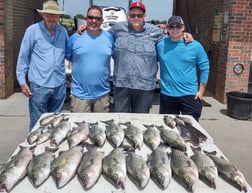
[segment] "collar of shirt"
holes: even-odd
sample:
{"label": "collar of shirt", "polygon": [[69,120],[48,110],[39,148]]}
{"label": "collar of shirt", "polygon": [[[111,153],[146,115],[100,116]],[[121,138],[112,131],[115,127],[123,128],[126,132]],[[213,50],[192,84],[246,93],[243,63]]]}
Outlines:
{"label": "collar of shirt", "polygon": [[[49,32],[45,26],[45,23],[43,19],[39,24],[41,29],[46,33],[52,37]],[[59,24],[56,24],[55,28],[55,32],[54,37],[58,35],[56,34],[58,34],[60,30],[59,29]]]}
{"label": "collar of shirt", "polygon": [[144,25],[142,29],[143,30],[138,31],[134,30],[131,23],[129,21],[128,23],[129,31],[133,31],[136,32],[136,33],[145,31],[146,28],[145,23],[144,21]]}

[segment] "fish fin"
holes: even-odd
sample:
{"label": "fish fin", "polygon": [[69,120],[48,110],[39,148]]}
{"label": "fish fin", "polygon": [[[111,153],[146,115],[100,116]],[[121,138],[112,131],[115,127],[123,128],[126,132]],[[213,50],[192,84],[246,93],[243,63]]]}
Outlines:
{"label": "fish fin", "polygon": [[197,146],[198,147],[190,146],[193,152],[197,152],[197,151],[201,152],[201,147]]}
{"label": "fish fin", "polygon": [[4,169],[5,164],[0,164],[0,171],[1,173]]}
{"label": "fish fin", "polygon": [[89,123],[92,125],[98,125],[98,122],[93,122],[95,123]]}
{"label": "fish fin", "polygon": [[56,153],[55,152],[60,148],[56,147],[50,147],[46,146],[45,149],[45,151]]}
{"label": "fish fin", "polygon": [[210,151],[203,150],[203,152],[207,155],[217,155],[217,151],[213,151],[209,152]]}
{"label": "fish fin", "polygon": [[97,146],[96,145],[92,143],[92,144],[85,142],[83,142],[81,143],[83,147],[85,146],[88,151],[92,150],[93,149],[97,149]]}
{"label": "fish fin", "polygon": [[161,131],[163,128],[164,130],[164,126],[162,125],[155,125],[156,128]]}
{"label": "fish fin", "polygon": [[78,126],[82,124],[87,122],[86,121],[82,121],[80,122],[73,122]]}
{"label": "fish fin", "polygon": [[64,119],[60,122],[64,121],[68,122],[69,121],[69,117],[65,118],[62,118]]}
{"label": "fish fin", "polygon": [[155,127],[154,126],[154,124],[149,125],[143,124],[144,127],[148,129],[149,128]]}
{"label": "fish fin", "polygon": [[129,122],[119,123],[122,125],[127,126],[127,127],[131,125],[131,122],[127,121]]}
{"label": "fish fin", "polygon": [[125,153],[130,152],[135,152],[134,146],[133,148],[131,145],[122,144],[119,148],[122,149],[122,150],[124,153],[127,152]]}
{"label": "fish fin", "polygon": [[101,122],[108,125],[109,124],[114,123],[114,119],[109,119],[111,120],[104,121],[100,120],[100,122]]}

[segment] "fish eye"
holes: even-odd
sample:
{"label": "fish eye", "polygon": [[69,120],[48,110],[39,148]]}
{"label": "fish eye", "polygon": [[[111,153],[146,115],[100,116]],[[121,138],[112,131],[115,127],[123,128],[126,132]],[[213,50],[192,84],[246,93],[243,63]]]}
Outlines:
{"label": "fish eye", "polygon": [[3,181],[7,178],[5,176],[1,176],[0,179],[2,181]]}
{"label": "fish eye", "polygon": [[59,178],[63,175],[61,173],[57,173],[56,176],[58,178]]}
{"label": "fish eye", "polygon": [[241,179],[237,176],[237,177],[234,178],[234,181],[239,185],[243,184],[242,183]]}
{"label": "fish eye", "polygon": [[192,179],[188,176],[185,177],[186,182],[190,182],[191,180]]}
{"label": "fish eye", "polygon": [[135,174],[136,178],[140,179],[142,176],[143,175],[137,174]]}
{"label": "fish eye", "polygon": [[239,186],[240,185],[242,184],[240,180],[236,180],[236,182]]}
{"label": "fish eye", "polygon": [[83,174],[83,178],[85,179],[89,176],[86,174],[87,173]]}
{"label": "fish eye", "polygon": [[116,179],[118,179],[118,175],[117,174],[113,174],[113,178]]}
{"label": "fish eye", "polygon": [[210,174],[206,174],[206,177],[207,179],[211,179],[212,176]]}
{"label": "fish eye", "polygon": [[162,174],[160,173],[159,172],[157,176],[159,177],[157,178],[162,178]]}

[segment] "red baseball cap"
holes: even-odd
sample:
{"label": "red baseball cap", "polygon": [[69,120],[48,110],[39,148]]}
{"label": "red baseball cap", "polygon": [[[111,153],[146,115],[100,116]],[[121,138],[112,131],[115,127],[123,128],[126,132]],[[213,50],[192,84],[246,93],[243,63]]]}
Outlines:
{"label": "red baseball cap", "polygon": [[142,2],[134,2],[130,4],[129,8],[130,10],[134,8],[139,8],[143,10],[145,12],[146,11],[145,6]]}

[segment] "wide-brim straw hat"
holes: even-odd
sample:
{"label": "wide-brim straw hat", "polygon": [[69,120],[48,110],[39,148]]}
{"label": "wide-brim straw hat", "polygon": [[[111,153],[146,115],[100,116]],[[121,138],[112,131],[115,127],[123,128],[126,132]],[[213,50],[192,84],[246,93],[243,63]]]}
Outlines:
{"label": "wide-brim straw hat", "polygon": [[38,9],[36,10],[40,13],[44,13],[55,14],[63,14],[66,12],[63,12],[60,8],[59,4],[55,1],[54,0],[50,0],[43,3],[43,8],[42,10]]}

